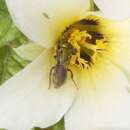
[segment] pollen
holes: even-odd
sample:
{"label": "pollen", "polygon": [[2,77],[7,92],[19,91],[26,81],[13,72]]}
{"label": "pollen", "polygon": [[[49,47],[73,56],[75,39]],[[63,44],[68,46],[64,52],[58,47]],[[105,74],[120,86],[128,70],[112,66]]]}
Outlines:
{"label": "pollen", "polygon": [[[104,21],[101,19],[97,17],[96,18],[93,16],[91,16],[85,19],[82,19],[74,23],[67,27],[65,31],[63,32],[61,36],[58,40],[56,46],[56,53],[60,54],[60,59],[64,64],[66,66],[75,66],[79,68],[86,69],[88,69],[95,65],[98,58],[99,57],[105,52],[108,47],[109,43],[105,33],[101,30],[103,24],[106,25],[107,23],[104,19]],[[103,28],[104,30],[104,25]]]}
{"label": "pollen", "polygon": [[[70,63],[71,65],[75,65],[79,67],[86,68],[88,69],[91,65],[95,64],[97,56],[99,55],[97,54],[102,52],[101,51],[105,49],[107,45],[108,44],[104,42],[106,41],[104,38],[100,39],[98,39],[99,37],[96,39],[95,40],[95,44],[92,39],[94,39],[92,38],[96,36],[94,35],[93,35],[86,30],[81,31],[77,29],[74,29],[69,38],[68,41],[77,51],[76,50],[76,54],[72,55],[71,58]],[[87,59],[83,57],[82,58],[83,52],[85,56],[86,54],[86,57],[90,57]]]}
{"label": "pollen", "polygon": [[70,36],[70,37],[68,41],[69,42],[74,46],[78,46],[84,44],[84,43],[86,39],[87,38],[91,39],[91,35],[88,33],[86,32],[88,31],[84,31],[74,30]]}

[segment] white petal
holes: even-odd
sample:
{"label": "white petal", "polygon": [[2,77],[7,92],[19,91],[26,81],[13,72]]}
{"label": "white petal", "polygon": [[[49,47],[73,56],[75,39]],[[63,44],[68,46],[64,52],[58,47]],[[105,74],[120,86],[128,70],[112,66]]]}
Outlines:
{"label": "white petal", "polygon": [[44,51],[45,47],[44,49],[43,46],[41,46],[35,43],[31,42],[28,42],[30,43],[21,46],[17,48],[14,48],[14,51],[21,57],[26,60],[27,60],[31,61],[35,59],[39,56],[40,56],[40,54]]}
{"label": "white petal", "polygon": [[[107,63],[106,61],[105,67],[101,70],[94,73],[88,72],[89,73],[80,83],[82,87],[79,91],[79,94],[77,99],[72,107],[65,117],[65,122],[66,130],[95,130],[93,129],[100,130],[106,130],[110,128],[120,129],[123,130],[126,128],[130,129],[130,94],[127,92],[125,87],[129,84],[124,75],[121,71],[110,63],[109,62]],[[86,75],[81,76],[79,77],[82,78]],[[96,68],[99,69],[101,68]]]}
{"label": "white petal", "polygon": [[[130,21],[123,21],[118,23],[111,25],[113,26],[109,26],[106,30],[107,33],[108,31],[113,29],[114,30],[116,34],[114,38],[114,34],[110,39],[112,40],[110,40],[111,48],[107,51],[105,56],[106,56],[107,60],[108,59],[114,64],[122,70],[127,76],[130,82]],[[116,31],[117,29],[117,33]]]}
{"label": "white petal", "polygon": [[38,43],[43,43],[44,46],[48,46],[48,44],[54,44],[55,41],[57,37],[65,28],[67,26],[71,23],[78,19],[78,18],[80,14],[81,13],[88,10],[90,6],[90,4],[89,0],[63,0],[47,0],[6,0],[10,13],[11,13],[14,20],[19,27],[30,39],[35,41]]}
{"label": "white petal", "polygon": [[49,75],[48,75],[50,68],[49,64],[49,60],[51,60],[47,53],[46,52],[43,54],[31,64],[27,66],[24,70],[17,74],[12,78],[3,84],[0,89],[0,128],[5,128],[11,130],[28,130],[35,126],[43,127],[47,127],[55,123],[61,119],[61,118],[68,109],[72,103],[73,100],[75,96],[75,87],[72,87],[73,82],[68,82],[61,87],[62,88],[56,89],[52,88],[48,89],[48,79]]}
{"label": "white petal", "polygon": [[130,18],[130,0],[94,0],[97,5],[107,18],[115,19],[118,20],[116,19],[121,19]]}

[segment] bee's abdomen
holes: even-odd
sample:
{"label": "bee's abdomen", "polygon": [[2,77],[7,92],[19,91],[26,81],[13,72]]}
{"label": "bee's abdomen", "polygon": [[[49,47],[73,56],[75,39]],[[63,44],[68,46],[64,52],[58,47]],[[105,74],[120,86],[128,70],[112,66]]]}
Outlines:
{"label": "bee's abdomen", "polygon": [[53,76],[53,82],[55,86],[53,87],[58,88],[63,85],[66,79],[67,75],[67,68],[65,66],[61,65],[57,65],[54,71]]}

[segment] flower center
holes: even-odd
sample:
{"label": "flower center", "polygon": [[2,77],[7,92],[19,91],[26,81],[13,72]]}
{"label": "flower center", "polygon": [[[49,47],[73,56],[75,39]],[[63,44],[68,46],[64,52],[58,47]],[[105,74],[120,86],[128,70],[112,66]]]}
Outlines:
{"label": "flower center", "polygon": [[73,71],[69,68],[73,68],[74,66],[78,68],[77,70],[79,70],[84,69],[82,70],[88,69],[99,63],[100,60],[97,60],[104,56],[110,47],[111,46],[107,43],[110,43],[111,35],[111,33],[108,33],[106,28],[109,23],[107,20],[103,20],[102,18],[94,16],[88,16],[87,18],[80,20],[72,24],[68,27],[66,29],[61,35],[59,38],[56,43],[55,50],[55,57],[56,65],[51,68],[49,76],[49,89],[51,85],[51,82],[53,82],[55,88],[58,88],[63,85],[67,77],[67,72],[70,72],[71,76],[71,78],[77,89],[78,89],[78,87],[73,77],[74,77]]}
{"label": "flower center", "polygon": [[63,32],[56,45],[56,58],[58,62],[63,64],[66,66],[75,65],[73,66],[79,67],[85,69],[87,68],[88,69],[96,63],[96,60],[100,54],[104,51],[108,44],[108,43],[105,37],[100,31],[100,21],[96,19],[96,20],[91,18],[87,18],[76,22],[71,25]]}

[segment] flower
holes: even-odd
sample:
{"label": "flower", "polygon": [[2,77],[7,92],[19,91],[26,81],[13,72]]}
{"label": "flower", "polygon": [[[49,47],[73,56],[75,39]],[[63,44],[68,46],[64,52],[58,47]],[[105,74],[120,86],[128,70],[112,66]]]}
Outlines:
{"label": "flower", "polygon": [[[129,85],[130,59],[129,61],[130,46],[129,42],[130,28],[129,21],[115,22],[93,14],[88,15],[87,11],[90,7],[90,1],[86,0],[68,0],[64,1],[58,0],[53,1],[51,0],[46,1],[44,0],[6,0],[10,12],[17,26],[31,39],[45,48],[41,54],[30,64],[2,85],[0,89],[0,127],[9,129],[10,130],[25,130],[30,129],[35,126],[38,126],[44,128],[54,124],[58,121],[65,115],[65,124],[66,130],[83,130],[95,128],[99,129],[100,128],[130,128],[130,95],[128,91]],[[128,6],[129,1],[125,0],[115,1],[119,4],[114,6],[115,2],[111,1],[99,0],[95,0],[96,4],[101,8],[104,16],[119,19],[122,15],[119,18],[118,11],[122,8],[121,13],[128,17],[130,12]],[[66,82],[62,82],[64,78],[62,74],[60,78],[60,70],[64,72],[64,76],[67,77]],[[53,78],[52,84],[48,90],[49,82],[49,76]],[[66,66],[72,74],[65,76]],[[53,74],[49,73],[53,66],[58,68],[53,68]],[[60,67],[56,65],[56,62],[60,62]],[[59,58],[58,53],[62,54]],[[110,2],[112,6],[108,6]],[[67,61],[63,59],[67,57]],[[64,61],[62,65],[60,61]],[[110,11],[114,9],[117,11]]]}

